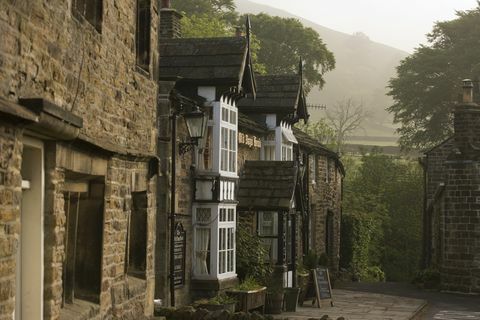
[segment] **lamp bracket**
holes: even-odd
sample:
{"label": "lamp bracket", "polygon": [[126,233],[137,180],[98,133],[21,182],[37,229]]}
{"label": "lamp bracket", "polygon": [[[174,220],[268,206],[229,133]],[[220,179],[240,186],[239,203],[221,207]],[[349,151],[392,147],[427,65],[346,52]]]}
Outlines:
{"label": "lamp bracket", "polygon": [[193,150],[194,147],[198,145],[198,140],[194,139],[193,139],[189,142],[183,142],[179,143],[178,147],[179,153],[182,156],[186,153],[192,150]]}

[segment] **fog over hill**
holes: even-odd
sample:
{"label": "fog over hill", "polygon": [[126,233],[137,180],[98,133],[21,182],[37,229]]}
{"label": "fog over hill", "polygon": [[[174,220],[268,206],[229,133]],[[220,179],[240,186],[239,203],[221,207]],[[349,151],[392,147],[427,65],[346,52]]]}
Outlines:
{"label": "fog over hill", "polygon": [[[329,108],[333,108],[337,102],[346,98],[352,98],[363,103],[370,111],[371,115],[364,124],[363,129],[355,133],[357,140],[379,140],[372,137],[394,137],[394,131],[391,115],[384,109],[392,104],[391,98],[386,95],[388,82],[391,77],[395,75],[395,68],[408,53],[386,45],[371,41],[368,36],[360,32],[352,35],[336,31],[312,22],[279,9],[245,0],[235,0],[238,12],[256,14],[262,12],[277,16],[298,18],[305,26],[310,27],[318,32],[330,51],[334,53],[336,61],[336,68],[325,75],[326,83],[323,89],[313,88],[309,95],[309,104],[317,105],[324,104]],[[322,111],[311,109],[312,119],[317,119],[322,116]],[[359,139],[360,136],[368,136],[372,138]],[[252,26],[253,33],[256,26]]]}

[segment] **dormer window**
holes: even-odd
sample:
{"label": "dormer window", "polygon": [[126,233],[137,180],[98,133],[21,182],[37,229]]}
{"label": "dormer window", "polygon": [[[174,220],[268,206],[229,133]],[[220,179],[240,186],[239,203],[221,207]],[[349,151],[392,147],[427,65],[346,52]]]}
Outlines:
{"label": "dormer window", "polygon": [[[282,121],[279,126],[275,127],[273,131],[262,141],[262,152],[261,154],[262,160],[271,161],[271,160],[280,161],[293,161],[293,145],[298,143],[298,142],[294,135],[290,125]],[[267,126],[271,127],[271,120],[270,125],[268,120],[272,118],[267,116]]]}

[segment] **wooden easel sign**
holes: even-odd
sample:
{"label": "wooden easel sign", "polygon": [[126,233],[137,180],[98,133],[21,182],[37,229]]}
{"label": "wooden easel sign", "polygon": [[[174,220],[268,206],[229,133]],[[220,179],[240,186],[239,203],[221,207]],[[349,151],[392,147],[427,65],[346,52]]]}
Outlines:
{"label": "wooden easel sign", "polygon": [[319,308],[326,306],[328,304],[333,307],[333,301],[332,292],[328,269],[329,268],[319,267],[311,270],[311,275],[310,280],[308,284],[305,300],[309,300],[312,299],[312,306],[316,305]]}
{"label": "wooden easel sign", "polygon": [[328,268],[319,267],[313,270],[313,276],[316,293],[318,307],[320,308],[324,306],[325,304],[329,303],[333,308],[333,300],[332,293],[331,284],[329,276]]}

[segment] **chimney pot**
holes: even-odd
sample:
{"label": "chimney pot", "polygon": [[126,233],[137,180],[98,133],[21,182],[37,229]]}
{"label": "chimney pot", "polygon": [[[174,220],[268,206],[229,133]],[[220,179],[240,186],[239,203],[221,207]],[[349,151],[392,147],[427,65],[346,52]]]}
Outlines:
{"label": "chimney pot", "polygon": [[235,36],[237,37],[241,37],[243,36],[242,27],[240,26],[236,26],[235,29]]}
{"label": "chimney pot", "polygon": [[161,5],[162,10],[163,8],[167,8],[167,9],[171,7],[171,1],[169,0],[162,0],[161,4],[162,6]]}
{"label": "chimney pot", "polygon": [[473,81],[470,79],[464,79],[463,82],[463,103],[473,103]]}

